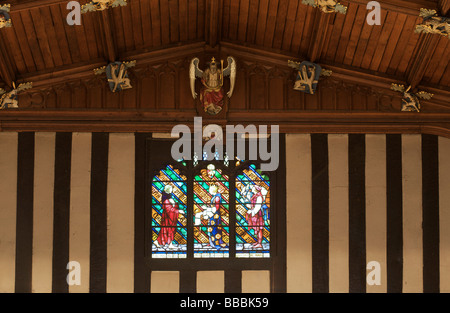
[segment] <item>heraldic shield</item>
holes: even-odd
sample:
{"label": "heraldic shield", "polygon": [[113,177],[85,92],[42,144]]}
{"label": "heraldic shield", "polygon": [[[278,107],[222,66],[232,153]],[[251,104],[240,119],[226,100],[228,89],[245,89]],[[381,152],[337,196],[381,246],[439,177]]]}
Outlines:
{"label": "heraldic shield", "polygon": [[127,71],[127,67],[124,63],[120,62],[115,62],[108,64],[105,71],[106,71],[109,86],[112,92],[114,92],[132,88],[128,75]]}
{"label": "heraldic shield", "polygon": [[299,64],[297,77],[294,86],[294,90],[296,90],[311,94],[314,94],[317,88],[318,83],[321,73],[322,69],[320,65],[308,61],[304,61]]}

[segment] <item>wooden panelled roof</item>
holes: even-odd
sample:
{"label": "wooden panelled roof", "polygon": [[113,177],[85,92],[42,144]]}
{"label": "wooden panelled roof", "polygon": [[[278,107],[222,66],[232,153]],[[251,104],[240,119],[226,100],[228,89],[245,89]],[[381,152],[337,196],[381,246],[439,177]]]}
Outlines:
{"label": "wooden panelled roof", "polygon": [[[20,82],[32,81],[34,88],[20,95],[22,108],[73,109],[97,109],[192,110],[191,115],[195,112],[188,90],[187,65],[192,56],[208,57],[232,53],[238,60],[238,84],[230,111],[267,109],[312,110],[334,110],[399,111],[401,96],[389,90],[391,82],[410,85],[435,94],[423,112],[450,112],[450,41],[444,36],[414,33],[415,25],[421,22],[419,15],[420,8],[437,9],[442,16],[449,13],[450,0],[419,0],[415,1],[393,0],[380,1],[382,10],[381,26],[369,26],[366,22],[367,0],[341,0],[342,4],[348,6],[347,14],[324,14],[319,10],[303,4],[301,0],[128,0],[128,6],[82,14],[82,26],[69,26],[66,21],[68,0],[10,0],[13,27],[0,29],[0,87],[11,86],[13,81]],[[314,61],[334,71],[333,78],[322,84],[322,89],[316,97],[292,92],[291,86],[294,73],[287,65],[287,59]],[[137,59],[137,65],[131,76],[134,89],[111,95],[103,79],[93,74],[92,70],[113,61]],[[79,0],[83,5],[88,0]]]}
{"label": "wooden panelled roof", "polygon": [[[128,6],[115,8],[104,12],[92,12],[82,15],[82,26],[69,26],[66,22],[66,16],[69,12],[66,8],[67,1],[37,1],[29,2],[30,7],[25,3],[12,7],[11,12],[14,27],[2,29],[2,37],[13,60],[14,69],[18,75],[48,70],[69,65],[76,65],[107,58],[106,48],[107,44],[103,38],[102,30],[103,16],[110,24],[113,42],[118,55],[128,51],[139,51],[145,49],[163,48],[171,45],[203,40],[204,36],[205,8],[205,1],[189,1],[189,7],[187,0],[177,1],[130,0]],[[39,2],[43,4],[37,7]]]}
{"label": "wooden panelled roof", "polygon": [[[19,94],[19,110],[0,110],[0,131],[170,131],[176,121],[190,125],[199,112],[189,90],[189,61],[198,56],[202,65],[213,56],[223,58],[232,54],[237,60],[236,86],[226,116],[219,118],[205,116],[205,121],[223,125],[228,123],[279,124],[281,132],[376,133],[427,133],[450,137],[450,48],[448,38],[435,34],[418,34],[414,32],[415,25],[421,22],[420,8],[435,9],[443,16],[449,15],[450,0],[379,0],[382,10],[381,25],[369,26],[366,22],[368,0],[341,0],[340,3],[348,7],[347,14],[325,14],[297,0],[127,0],[128,6],[82,14],[82,26],[69,26],[66,22],[68,0],[0,0],[0,4],[10,3],[13,27],[0,29],[0,87],[9,90],[13,82],[33,82],[33,88]],[[313,61],[333,71],[332,76],[320,80],[317,92],[314,96],[293,90],[296,72],[286,64],[289,59]],[[129,71],[132,88],[114,94],[110,91],[104,76],[93,74],[93,70],[114,61],[137,60],[136,67]],[[391,90],[391,83],[412,85],[413,89],[434,93],[432,100],[423,100],[421,112],[401,112],[402,94]],[[84,5],[88,0],[79,0]]]}
{"label": "wooden panelled roof", "polygon": [[[66,22],[66,15],[70,12],[65,8],[68,1],[52,0],[11,0],[0,3],[11,3],[11,13],[13,27],[0,29],[0,36],[4,59],[8,66],[2,66],[2,81],[9,86],[12,80],[23,81],[31,77],[49,77],[67,71],[85,70],[107,62],[144,54],[156,50],[202,42],[208,47],[229,43],[262,51],[284,55],[288,58],[313,61],[334,67],[357,71],[377,76],[390,77],[394,80],[448,90],[450,86],[450,40],[440,35],[428,36],[416,34],[413,27],[421,22],[419,8],[437,9],[447,14],[450,0],[422,0],[414,1],[392,0],[380,1],[382,9],[381,26],[370,26],[366,23],[367,1],[357,0],[341,0],[342,4],[348,6],[347,14],[325,14],[314,8],[303,4],[301,0],[128,0],[128,6],[82,14],[82,26],[69,26]],[[88,2],[81,0],[81,4]]]}
{"label": "wooden panelled roof", "polygon": [[[377,73],[381,73],[401,79],[407,74],[408,66],[413,60],[420,36],[414,32],[415,25],[421,23],[421,18],[417,15],[418,7],[435,7],[437,2],[427,1],[410,1],[407,5],[416,9],[403,10],[400,6],[395,10],[389,10],[385,9],[381,0],[382,14],[380,26],[371,26],[366,23],[367,1],[340,1],[348,6],[347,14],[334,14],[329,17],[323,47],[318,59],[323,62]],[[315,22],[322,13],[318,10],[294,0],[224,0],[222,40],[228,40],[238,43],[243,43],[263,49],[269,49],[283,53],[289,52],[302,58],[308,59],[308,51],[312,42],[314,30],[318,26]],[[450,86],[450,41],[444,37],[440,37],[437,47],[425,76],[425,81],[435,85]]]}

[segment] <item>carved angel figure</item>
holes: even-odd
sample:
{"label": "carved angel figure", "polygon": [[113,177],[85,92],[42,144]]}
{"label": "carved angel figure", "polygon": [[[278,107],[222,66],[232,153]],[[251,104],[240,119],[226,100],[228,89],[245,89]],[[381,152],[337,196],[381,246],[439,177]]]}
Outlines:
{"label": "carved angel figure", "polygon": [[4,89],[0,88],[0,109],[18,108],[18,98],[17,94],[22,91],[28,89],[32,88],[32,83],[25,83],[21,84],[16,88],[14,82],[13,85],[13,89],[7,93]]}
{"label": "carved angel figure", "polygon": [[411,88],[411,86],[409,86],[406,90],[404,85],[391,84],[391,90],[397,91],[403,93],[402,106],[402,111],[415,112],[420,112],[421,108],[421,105],[419,99],[420,98],[428,100],[433,96],[433,94],[422,91],[416,93],[410,92]]}
{"label": "carved angel figure", "polygon": [[92,11],[101,11],[106,9],[110,7],[125,6],[127,5],[127,0],[98,0],[96,1],[92,1],[82,6],[81,11],[81,13],[84,13]]}
{"label": "carved angel figure", "polygon": [[197,94],[195,91],[195,79],[200,78],[202,83],[202,87],[200,91],[200,102],[202,103],[204,111],[211,115],[215,115],[221,112],[224,104],[224,90],[223,92],[224,77],[229,76],[230,78],[230,89],[226,95],[229,99],[232,96],[235,84],[236,70],[236,60],[230,56],[227,59],[228,63],[227,67],[223,69],[223,60],[220,61],[220,69],[214,57],[212,59],[205,71],[200,70],[198,66],[199,62],[198,57],[191,60],[189,73],[190,77],[190,85],[193,98],[197,99]]}

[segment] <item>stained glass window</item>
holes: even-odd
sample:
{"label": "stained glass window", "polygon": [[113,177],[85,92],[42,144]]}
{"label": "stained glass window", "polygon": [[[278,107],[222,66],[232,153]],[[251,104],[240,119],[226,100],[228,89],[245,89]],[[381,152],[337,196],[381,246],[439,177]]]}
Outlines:
{"label": "stained glass window", "polygon": [[179,170],[169,164],[165,169],[161,170],[158,175],[154,176],[152,182],[152,258],[186,258],[187,254],[187,220],[186,216],[187,204],[187,191],[186,176],[180,174]]}
{"label": "stained glass window", "polygon": [[221,169],[216,169],[213,164],[209,164],[206,169],[202,169],[199,174],[194,177],[194,207],[193,211],[194,223],[194,257],[229,257],[229,185],[228,176],[223,174]]}
{"label": "stained glass window", "polygon": [[267,175],[261,175],[257,170],[255,165],[250,165],[248,168],[243,170],[236,178],[236,257],[270,257],[270,183]]}
{"label": "stained glass window", "polygon": [[[253,164],[246,165],[245,161],[229,162],[219,166],[203,160],[190,164],[181,160],[178,165],[183,171],[173,165],[169,165],[159,171],[152,179],[152,213],[151,217],[152,233],[152,258],[187,258],[189,254],[195,258],[230,258],[230,244],[234,245],[237,258],[270,258],[270,181],[268,176],[264,174]],[[230,240],[230,229],[236,234]],[[230,216],[235,217],[235,221],[230,225]],[[193,237],[188,241],[188,235]],[[235,172],[238,165],[240,170]]]}

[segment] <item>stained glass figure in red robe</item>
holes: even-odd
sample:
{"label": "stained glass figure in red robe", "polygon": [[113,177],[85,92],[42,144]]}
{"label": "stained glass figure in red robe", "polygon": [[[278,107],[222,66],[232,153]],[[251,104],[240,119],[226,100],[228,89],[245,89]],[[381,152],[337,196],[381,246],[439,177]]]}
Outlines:
{"label": "stained glass figure in red robe", "polygon": [[161,248],[162,246],[169,245],[168,248],[171,249],[178,249],[178,247],[174,246],[173,243],[177,225],[179,214],[185,214],[185,212],[179,209],[179,205],[172,199],[172,193],[173,189],[171,185],[166,185],[162,194],[162,204],[163,210],[160,223],[161,229],[156,241],[154,243],[157,248]]}
{"label": "stained glass figure in red robe", "polygon": [[264,222],[264,218],[267,218],[267,206],[265,203],[265,198],[267,194],[267,190],[259,185],[255,185],[251,187],[252,195],[250,199],[251,204],[247,206],[249,207],[246,215],[246,219],[250,229],[254,230],[257,237],[257,242],[252,244],[253,248],[263,248],[262,243],[263,238]]}

